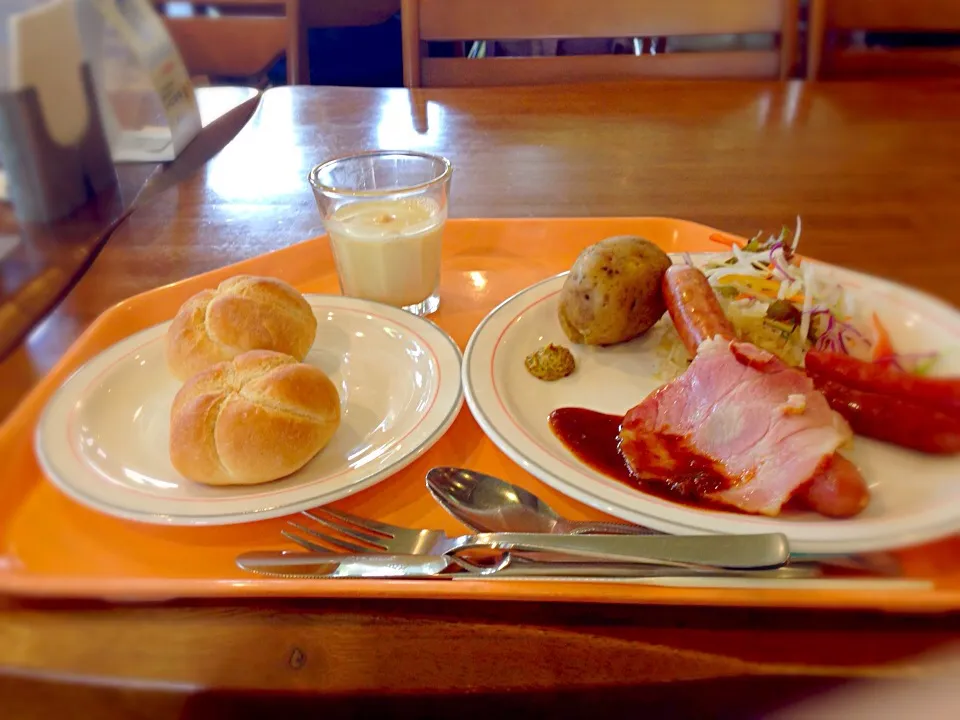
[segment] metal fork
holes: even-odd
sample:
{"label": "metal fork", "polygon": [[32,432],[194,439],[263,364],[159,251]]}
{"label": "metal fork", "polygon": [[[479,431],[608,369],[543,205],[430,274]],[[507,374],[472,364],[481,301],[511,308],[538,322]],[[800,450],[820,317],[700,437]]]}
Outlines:
{"label": "metal fork", "polygon": [[750,569],[780,566],[788,560],[789,550],[784,535],[642,536],[621,535],[579,536],[527,533],[483,533],[450,538],[441,530],[403,528],[363,518],[326,507],[302,513],[324,527],[334,531],[336,536],[291,520],[290,525],[312,537],[305,537],[285,530],[281,533],[289,539],[315,552],[329,552],[331,547],[340,552],[367,554],[378,552],[402,555],[445,555],[456,558],[474,550],[497,551],[498,558],[508,551],[561,554],[603,562],[618,562],[699,569],[727,568]]}
{"label": "metal fork", "polygon": [[[337,551],[364,554],[375,552],[389,552],[397,554],[428,554],[428,550],[434,547],[437,540],[446,539],[446,534],[440,530],[406,528],[359,517],[327,508],[322,508],[312,511],[302,511],[303,515],[323,526],[366,544],[361,545],[341,537],[335,537],[291,520],[287,524],[327,543],[327,547],[283,529],[280,534],[305,548],[318,552],[330,552],[331,547]],[[317,513],[323,513],[333,519],[323,517]]]}

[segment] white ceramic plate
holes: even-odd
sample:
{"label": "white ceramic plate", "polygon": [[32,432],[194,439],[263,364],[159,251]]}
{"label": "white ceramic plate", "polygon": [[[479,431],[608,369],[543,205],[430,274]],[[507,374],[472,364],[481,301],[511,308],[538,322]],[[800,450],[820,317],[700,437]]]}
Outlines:
{"label": "white ceramic plate", "polygon": [[450,426],[462,405],[459,349],[448,335],[431,322],[377,303],[336,296],[306,295],[319,321],[315,343],[305,361],[324,369],[341,392],[342,422],[330,444],[301,470],[285,478],[258,486],[210,487],[183,479],[172,466],[168,453],[170,405],[181,384],[167,371],[163,348],[168,322],[146,329],[114,345],[81,367],[49,401],[36,430],[36,453],[45,472],[60,489],[78,501],[114,516],[153,523],[176,525],[208,525],[247,522],[287,514],[332,502],[368,487],[405,467],[429,449]]}
{"label": "white ceramic plate", "polygon": [[[654,377],[657,365],[655,341],[647,337],[609,348],[576,347],[565,338],[557,319],[557,300],[565,274],[538,283],[500,304],[477,328],[466,349],[463,365],[463,382],[468,405],[485,432],[511,458],[546,483],[584,503],[615,516],[670,533],[716,532],[721,533],[779,531],[787,535],[795,552],[847,553],[891,548],[918,543],[960,531],[960,457],[932,457],[861,437],[847,456],[859,466],[872,492],[869,507],[855,518],[838,520],[812,513],[788,512],[776,518],[694,508],[647,495],[597,472],[578,461],[553,435],[547,424],[548,414],[558,407],[577,406],[621,415],[663,382]],[[960,314],[950,306],[914,290],[862,274],[817,263],[817,273],[834,278],[860,301],[875,309],[884,320],[899,351],[941,350],[945,353],[937,368],[938,374],[960,375]],[[524,357],[551,341],[569,347],[577,359],[577,370],[568,378],[550,383],[537,380],[524,369]]]}

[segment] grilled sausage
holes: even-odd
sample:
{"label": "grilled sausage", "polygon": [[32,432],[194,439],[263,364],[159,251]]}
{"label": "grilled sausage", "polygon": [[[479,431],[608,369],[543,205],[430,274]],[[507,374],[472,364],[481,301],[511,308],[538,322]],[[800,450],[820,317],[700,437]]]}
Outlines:
{"label": "grilled sausage", "polygon": [[850,461],[839,454],[835,454],[806,487],[805,499],[810,508],[826,516],[838,518],[852,517],[862,511],[869,502],[869,491],[859,469]]}
{"label": "grilled sausage", "polygon": [[857,389],[814,375],[813,383],[823,394],[832,408],[848,421],[855,433],[931,454],[951,454],[960,452],[960,416],[922,402]]}
{"label": "grilled sausage", "polygon": [[691,355],[695,355],[701,342],[719,335],[724,339],[733,340],[736,336],[733,326],[722,310],[715,294],[706,277],[699,269],[689,265],[673,265],[665,271],[662,283],[662,289],[668,312],[685,347]]}
{"label": "grilled sausage", "polygon": [[913,403],[941,409],[949,414],[960,415],[960,378],[928,378],[917,376],[889,366],[868,362],[843,354],[810,350],[805,356],[805,366],[807,374],[816,380],[833,382],[855,390],[903,399]]}

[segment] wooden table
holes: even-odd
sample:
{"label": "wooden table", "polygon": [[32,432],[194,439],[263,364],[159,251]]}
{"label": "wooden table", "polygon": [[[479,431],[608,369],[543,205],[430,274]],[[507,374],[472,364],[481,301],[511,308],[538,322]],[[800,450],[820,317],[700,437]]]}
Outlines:
{"label": "wooden table", "polygon": [[[455,163],[451,212],[458,217],[675,215],[747,235],[804,217],[804,253],[918,286],[955,304],[960,301],[956,278],[960,197],[960,84],[651,83],[580,88],[432,91],[300,88],[270,89],[248,127],[201,174],[134,214],[58,310],[0,368],[0,417],[10,409],[100,311],[131,294],[319,234],[321,226],[304,176],[313,164],[332,155],[368,148],[414,148],[444,153]],[[912,674],[916,656],[956,639],[960,618],[693,609],[364,602],[196,603],[114,608],[6,601],[0,610],[0,697],[69,705],[82,699],[107,713],[149,708],[206,712],[212,699],[255,704],[244,692],[274,691],[293,703],[286,693],[309,692],[330,696],[325,712],[346,708],[336,697],[365,694],[361,709],[410,708],[392,694],[429,693],[439,713],[443,695],[461,690],[485,693],[484,710],[498,709],[499,693],[526,689],[529,708],[595,708],[603,700],[671,704],[722,717],[727,710],[764,708],[829,685],[837,678]],[[668,679],[691,684],[663,686]]]}

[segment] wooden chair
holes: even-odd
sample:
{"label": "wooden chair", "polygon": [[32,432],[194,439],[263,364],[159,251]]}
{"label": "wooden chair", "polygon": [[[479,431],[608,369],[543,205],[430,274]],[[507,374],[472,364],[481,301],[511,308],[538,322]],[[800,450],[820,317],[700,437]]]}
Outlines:
{"label": "wooden chair", "polygon": [[[309,63],[306,41],[306,30],[301,20],[301,0],[215,0],[209,3],[198,0],[177,0],[179,4],[188,4],[196,10],[190,16],[168,15],[165,10],[170,0],[153,0],[177,46],[191,75],[249,77],[260,75],[285,53],[287,61],[287,83],[292,84],[309,84]],[[211,7],[217,11],[215,15],[206,13]]]}
{"label": "wooden chair", "polygon": [[[627,77],[786,78],[791,70],[796,48],[797,0],[401,0],[404,79],[406,87],[516,85],[605,80]],[[771,33],[779,36],[779,49],[719,52],[683,52],[654,55],[604,55],[545,57],[441,58],[428,56],[428,43],[438,41],[512,40],[709,35]]]}
{"label": "wooden chair", "polygon": [[400,10],[400,0],[302,0],[301,5],[303,22],[307,28],[358,27],[376,25],[387,21]]}
{"label": "wooden chair", "polygon": [[908,32],[960,31],[960,2],[956,0],[811,0],[807,50],[807,79],[873,77],[885,75],[940,75],[960,73],[960,48],[870,48],[849,43],[850,34],[855,31]]}

